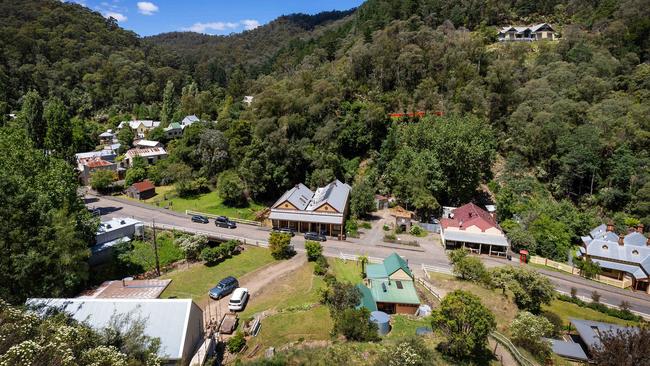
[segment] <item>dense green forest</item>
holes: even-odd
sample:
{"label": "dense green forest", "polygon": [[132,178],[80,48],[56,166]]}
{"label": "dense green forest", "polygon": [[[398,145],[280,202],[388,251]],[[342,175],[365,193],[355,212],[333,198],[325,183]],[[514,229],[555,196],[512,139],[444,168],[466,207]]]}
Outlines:
{"label": "dense green forest", "polygon": [[[438,214],[440,206],[496,200],[499,216],[515,247],[553,258],[566,259],[568,249],[593,225],[612,218],[622,230],[641,221],[650,228],[650,117],[650,8],[644,0],[484,1],[398,0],[370,0],[354,11],[287,16],[244,34],[220,37],[177,32],[143,39],[80,5],[58,1],[0,2],[4,22],[0,26],[0,105],[2,151],[21,149],[21,155],[0,153],[0,163],[8,174],[0,178],[2,200],[0,242],[4,251],[14,253],[0,260],[5,278],[2,295],[14,300],[41,293],[46,287],[13,286],[28,277],[29,267],[22,268],[27,233],[37,232],[54,222],[84,238],[89,228],[80,202],[69,194],[75,190],[70,166],[60,165],[75,152],[94,148],[99,132],[129,118],[161,119],[164,125],[193,113],[212,123],[195,124],[179,139],[166,142],[170,157],[138,173],[159,183],[174,184],[191,191],[218,184],[220,177],[247,197],[269,202],[298,181],[316,187],[336,177],[353,185],[352,214],[364,215],[369,205],[362,203],[375,193],[389,193],[424,218]],[[556,42],[496,43],[496,27],[512,23],[536,23],[551,22],[561,37]],[[55,281],[61,294],[72,291],[86,280],[86,268],[76,268],[73,277]],[[426,110],[424,119],[390,120],[388,113]],[[50,247],[51,235],[31,235],[37,249]],[[48,174],[62,181],[58,190],[43,189]],[[26,219],[20,220],[14,207],[31,207]],[[44,176],[40,186],[29,180],[32,169]],[[249,108],[241,101],[244,94],[256,97]],[[48,266],[71,260],[62,254]],[[161,130],[153,130],[151,138],[161,137]],[[60,216],[78,218],[66,224]],[[18,113],[12,121],[6,113]]]}

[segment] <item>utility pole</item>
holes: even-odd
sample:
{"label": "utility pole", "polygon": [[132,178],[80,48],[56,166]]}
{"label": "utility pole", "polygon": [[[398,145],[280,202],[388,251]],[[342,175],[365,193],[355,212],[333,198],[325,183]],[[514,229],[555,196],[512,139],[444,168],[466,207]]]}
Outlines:
{"label": "utility pole", "polygon": [[153,241],[155,258],[156,270],[157,275],[160,276],[161,274],[160,269],[160,265],[159,260],[157,243],[156,238],[156,232],[155,219],[151,219],[153,220]]}

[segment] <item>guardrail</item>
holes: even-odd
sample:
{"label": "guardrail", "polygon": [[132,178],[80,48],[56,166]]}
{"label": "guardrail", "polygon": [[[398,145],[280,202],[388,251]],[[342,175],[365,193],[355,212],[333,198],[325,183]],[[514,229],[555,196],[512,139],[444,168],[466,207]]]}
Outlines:
{"label": "guardrail", "polygon": [[[226,241],[229,240],[236,240],[246,245],[252,245],[260,247],[268,248],[269,245],[267,241],[259,240],[253,240],[249,238],[234,235],[204,231],[196,229],[187,228],[173,225],[161,224],[156,224],[155,227],[159,229],[176,231],[194,234],[204,235],[210,238]],[[153,227],[153,224],[147,223],[146,226]]]}
{"label": "guardrail", "polygon": [[512,354],[516,361],[520,366],[537,366],[539,365],[529,360],[521,354],[517,348],[507,337],[496,331],[494,331],[489,334],[496,341],[501,344],[508,349],[508,351]]}
{"label": "guardrail", "polygon": [[[248,220],[236,218],[230,218],[228,219],[237,223],[255,226],[261,226],[261,223],[257,221],[252,220]],[[185,214],[188,215],[199,215],[214,219],[223,215],[219,215],[211,214],[195,211],[189,210],[185,210]]]}

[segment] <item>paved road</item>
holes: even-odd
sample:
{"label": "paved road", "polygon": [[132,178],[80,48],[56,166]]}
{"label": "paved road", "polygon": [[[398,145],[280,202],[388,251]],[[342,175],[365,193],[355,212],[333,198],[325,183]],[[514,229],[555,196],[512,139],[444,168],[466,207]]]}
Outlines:
{"label": "paved road", "polygon": [[[187,230],[194,230],[218,234],[228,234],[243,237],[253,241],[264,241],[268,240],[270,229],[241,224],[235,229],[216,228],[212,223],[206,224],[192,223],[186,215],[126,199],[111,197],[86,196],[86,203],[89,208],[98,208],[104,217],[132,217],[147,223],[153,223],[181,227]],[[406,259],[412,267],[424,264],[449,269],[450,265],[442,247],[431,240],[420,241],[421,249],[415,250],[387,248],[379,241],[380,236],[370,234],[360,239],[349,238],[345,241],[329,240],[323,244],[325,254],[329,256],[337,256],[341,253],[383,258],[395,251]],[[645,294],[616,288],[579,277],[552,271],[536,269],[548,277],[555,285],[559,291],[570,293],[572,287],[578,288],[578,295],[589,298],[594,290],[601,294],[601,302],[617,306],[623,301],[629,302],[632,310],[650,315],[650,296]],[[485,264],[489,267],[505,265],[519,265],[515,262],[510,262],[504,259],[481,257]],[[304,237],[297,235],[292,240],[293,245],[299,250],[304,248]]]}

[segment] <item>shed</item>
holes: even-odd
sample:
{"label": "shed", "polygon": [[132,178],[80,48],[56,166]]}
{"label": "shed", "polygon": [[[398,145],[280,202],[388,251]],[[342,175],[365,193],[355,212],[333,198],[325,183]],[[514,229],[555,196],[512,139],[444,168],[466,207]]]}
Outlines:
{"label": "shed", "polygon": [[127,196],[134,199],[144,200],[152,197],[156,195],[155,188],[154,184],[148,180],[143,181],[135,183],[130,186],[126,191]]}

